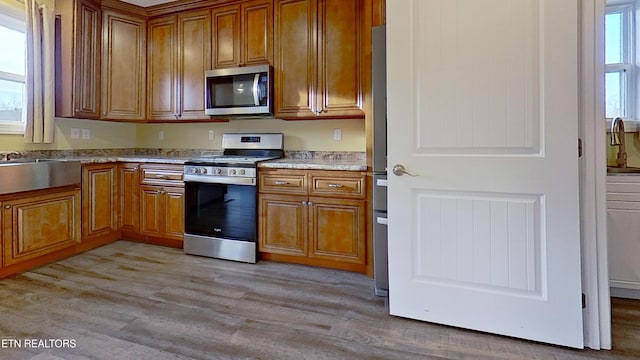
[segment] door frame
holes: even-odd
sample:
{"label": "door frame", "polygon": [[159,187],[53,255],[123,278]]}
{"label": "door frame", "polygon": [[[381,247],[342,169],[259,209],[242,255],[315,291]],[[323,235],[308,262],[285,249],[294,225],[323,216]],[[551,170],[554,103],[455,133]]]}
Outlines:
{"label": "door frame", "polygon": [[609,282],[606,219],[606,157],[604,111],[604,26],[605,0],[579,0],[581,12],[580,29],[580,58],[578,64],[580,84],[579,134],[583,144],[583,155],[579,162],[581,230],[582,285],[586,300],[586,307],[583,312],[584,326],[584,346],[594,349],[611,349],[611,312]]}

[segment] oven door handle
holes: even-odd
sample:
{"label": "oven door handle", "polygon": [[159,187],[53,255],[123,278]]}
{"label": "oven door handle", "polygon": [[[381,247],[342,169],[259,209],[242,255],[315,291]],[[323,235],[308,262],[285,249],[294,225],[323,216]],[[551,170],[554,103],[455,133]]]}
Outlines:
{"label": "oven door handle", "polygon": [[184,174],[184,182],[203,183],[222,184],[237,185],[241,185],[256,186],[256,178],[238,177],[214,176],[203,176]]}

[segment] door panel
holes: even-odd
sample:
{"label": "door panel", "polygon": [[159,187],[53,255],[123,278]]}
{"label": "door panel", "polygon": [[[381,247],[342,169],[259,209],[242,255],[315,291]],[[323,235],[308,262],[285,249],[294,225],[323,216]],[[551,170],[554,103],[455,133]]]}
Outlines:
{"label": "door panel", "polygon": [[505,1],[489,0],[415,0],[387,4],[388,118],[394,130],[389,132],[389,168],[402,163],[411,175],[389,175],[389,235],[390,313],[400,316],[568,346],[583,347],[581,295],[577,142],[578,106],[577,49],[578,1],[524,0]]}

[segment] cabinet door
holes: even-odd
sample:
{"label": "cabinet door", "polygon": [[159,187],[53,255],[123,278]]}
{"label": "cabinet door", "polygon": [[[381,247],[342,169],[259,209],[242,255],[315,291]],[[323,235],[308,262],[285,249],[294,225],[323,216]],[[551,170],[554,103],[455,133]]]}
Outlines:
{"label": "cabinet door", "polygon": [[319,36],[318,43],[319,52],[317,101],[318,107],[316,111],[320,117],[365,117],[362,108],[362,86],[363,60],[361,43],[364,17],[363,0],[346,1],[342,0],[320,0],[318,11]]}
{"label": "cabinet door", "polygon": [[177,45],[178,35],[178,29],[177,16],[170,16],[150,20],[148,29],[147,68],[148,74],[147,95],[147,115],[149,120],[176,120],[178,116],[178,49]]}
{"label": "cabinet door", "polygon": [[165,238],[180,240],[183,240],[184,236],[184,224],[185,220],[184,199],[184,188],[171,187],[161,189],[161,194],[163,197],[163,214],[164,218],[163,221]]}
{"label": "cabinet door", "polygon": [[246,65],[271,64],[273,45],[273,14],[272,1],[257,0],[242,3],[242,28],[241,61],[240,66]]}
{"label": "cabinet door", "polygon": [[117,213],[118,206],[117,195],[117,189],[116,164],[100,164],[96,165],[84,165],[82,171],[82,235],[83,241],[90,240],[91,238],[119,231],[118,230]]}
{"label": "cabinet door", "polygon": [[80,241],[81,226],[80,201],[80,189],[49,194],[3,202],[2,214],[3,226],[2,233],[4,249],[4,266],[14,264],[60,250],[77,245]]}
{"label": "cabinet door", "polygon": [[316,0],[281,0],[276,2],[274,31],[275,43],[274,65],[275,99],[275,117],[284,118],[315,118],[317,75],[316,51],[317,35],[315,20]]}
{"label": "cabinet door", "polygon": [[106,9],[103,13],[102,76],[102,118],[120,120],[145,120],[146,74],[146,20],[139,18],[120,14]]}
{"label": "cabinet door", "polygon": [[310,221],[310,242],[309,257],[340,262],[364,264],[366,260],[366,244],[365,240],[366,220],[366,210],[365,201],[323,198],[310,197],[309,201]]}
{"label": "cabinet door", "polygon": [[178,18],[178,57],[179,79],[179,116],[181,120],[204,119],[210,118],[205,114],[204,89],[203,73],[211,68],[211,19],[208,10],[180,14]]}
{"label": "cabinet door", "polygon": [[161,188],[157,186],[140,185],[140,230],[142,234],[160,237],[162,236],[162,232],[161,221],[165,219],[162,217],[161,192]]}
{"label": "cabinet door", "polygon": [[610,284],[613,287],[640,290],[640,202],[626,201],[607,201],[607,223],[609,258]]}
{"label": "cabinet door", "polygon": [[238,66],[240,63],[240,45],[241,41],[240,22],[240,5],[232,5],[212,9],[212,14],[213,30],[212,28],[213,46],[213,64],[214,68],[220,68]]}
{"label": "cabinet door", "polygon": [[259,199],[259,251],[271,253],[305,257],[307,254],[307,226],[308,218],[306,202],[307,198],[303,196],[260,194]]}
{"label": "cabinet door", "polygon": [[60,20],[58,31],[60,32],[56,47],[56,91],[55,108],[56,116],[63,117],[86,118],[97,119],[100,115],[100,100],[101,94],[99,70],[100,66],[102,31],[102,18],[100,4],[89,0],[59,2],[56,7],[56,14]]}
{"label": "cabinet door", "polygon": [[139,220],[140,216],[139,207],[139,168],[138,164],[120,164],[119,167],[119,223],[121,230],[137,233],[139,230]]}
{"label": "cabinet door", "polygon": [[100,77],[97,69],[100,69],[101,33],[102,29],[101,22],[101,14],[100,5],[90,1],[81,1],[78,6],[78,19],[76,37],[77,44],[75,48],[75,64],[74,69],[76,73],[73,92],[74,104],[74,117],[96,119],[100,117]]}

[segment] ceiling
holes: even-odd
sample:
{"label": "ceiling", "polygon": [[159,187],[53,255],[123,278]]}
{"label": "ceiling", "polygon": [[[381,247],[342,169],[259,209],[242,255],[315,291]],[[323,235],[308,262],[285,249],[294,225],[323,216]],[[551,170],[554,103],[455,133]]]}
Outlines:
{"label": "ceiling", "polygon": [[164,3],[175,1],[176,0],[122,0],[122,1],[140,6],[145,7],[147,7]]}

